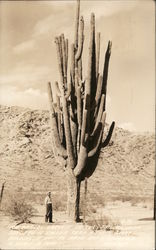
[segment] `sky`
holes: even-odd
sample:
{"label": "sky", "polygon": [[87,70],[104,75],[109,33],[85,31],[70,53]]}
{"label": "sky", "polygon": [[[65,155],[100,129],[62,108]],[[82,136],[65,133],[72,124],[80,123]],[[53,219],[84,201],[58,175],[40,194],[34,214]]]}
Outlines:
{"label": "sky", "polygon": [[[96,31],[101,33],[100,71],[102,72],[106,47],[109,40],[112,40],[112,51],[110,62],[108,82],[107,115],[107,122],[115,121],[118,126],[133,131],[142,132],[146,131],[153,132],[155,128],[155,4],[153,0],[115,0],[87,1],[81,0],[81,15],[83,15],[85,24],[85,36],[83,62],[84,79],[86,76],[86,67],[87,63],[90,15],[93,11],[95,13],[96,25]],[[47,90],[47,82],[59,80],[58,68],[56,54],[56,49],[54,41],[55,37],[63,33],[69,40],[69,47],[74,40],[75,1],[0,1],[0,104],[11,106],[22,106],[34,109],[49,109]]]}

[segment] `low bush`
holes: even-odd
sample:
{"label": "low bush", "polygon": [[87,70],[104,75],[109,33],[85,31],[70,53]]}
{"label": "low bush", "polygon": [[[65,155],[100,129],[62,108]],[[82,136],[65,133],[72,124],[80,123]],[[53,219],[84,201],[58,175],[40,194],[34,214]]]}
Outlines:
{"label": "low bush", "polygon": [[29,222],[29,220],[35,212],[37,212],[29,202],[22,196],[15,195],[13,196],[8,198],[3,205],[3,210],[6,215],[12,216],[15,220],[19,220],[23,222]]}
{"label": "low bush", "polygon": [[87,225],[91,227],[91,228],[94,232],[98,230],[103,230],[116,232],[120,231],[116,228],[121,224],[116,220],[115,220],[108,216],[101,214],[99,215],[93,216],[92,214],[91,219],[89,218],[86,222]]}

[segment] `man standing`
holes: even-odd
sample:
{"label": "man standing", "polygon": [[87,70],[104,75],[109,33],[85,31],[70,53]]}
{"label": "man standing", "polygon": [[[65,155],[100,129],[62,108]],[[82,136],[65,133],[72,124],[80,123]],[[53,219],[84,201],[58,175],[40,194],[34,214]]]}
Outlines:
{"label": "man standing", "polygon": [[48,222],[52,223],[52,203],[51,196],[51,192],[48,192],[46,197],[45,200],[46,209],[45,222],[46,222],[50,221]]}

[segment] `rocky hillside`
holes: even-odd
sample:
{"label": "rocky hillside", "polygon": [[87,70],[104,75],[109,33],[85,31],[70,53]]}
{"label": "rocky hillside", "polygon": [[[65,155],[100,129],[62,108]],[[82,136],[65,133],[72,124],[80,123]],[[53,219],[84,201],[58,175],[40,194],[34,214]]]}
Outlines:
{"label": "rocky hillside", "polygon": [[[6,190],[37,190],[44,193],[49,189],[55,192],[65,190],[66,185],[65,184],[64,171],[60,166],[55,163],[53,156],[51,144],[51,133],[49,117],[49,112],[47,111],[24,109],[26,108],[0,106],[0,183],[2,183],[5,178],[6,182]],[[116,127],[109,146],[103,149],[101,153],[99,162],[95,172],[89,179],[88,184],[88,188],[90,192],[95,194],[99,193],[108,197],[125,195],[138,197],[152,197],[153,193],[154,178],[155,144],[155,139],[154,134],[135,134]]]}

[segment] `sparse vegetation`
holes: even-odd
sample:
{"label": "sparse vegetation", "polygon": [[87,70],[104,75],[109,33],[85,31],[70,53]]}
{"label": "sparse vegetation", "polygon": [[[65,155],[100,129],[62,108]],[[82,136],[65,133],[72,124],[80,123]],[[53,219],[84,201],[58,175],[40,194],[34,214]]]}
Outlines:
{"label": "sparse vegetation", "polygon": [[37,210],[33,208],[33,206],[26,200],[24,196],[19,195],[18,196],[16,192],[16,195],[11,196],[4,202],[3,206],[3,210],[5,214],[11,216],[16,220],[23,222],[30,222],[30,220],[29,220],[36,211],[37,213]]}
{"label": "sparse vegetation", "polygon": [[90,216],[90,220],[89,218],[86,222],[86,224],[90,226],[93,231],[102,230],[117,232],[120,230],[116,228],[118,227],[117,226],[121,225],[120,224],[118,221],[108,216],[104,215],[102,213],[98,215],[93,215],[92,213]]}

